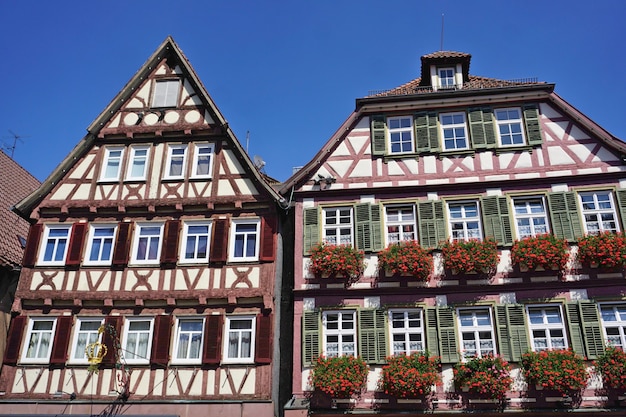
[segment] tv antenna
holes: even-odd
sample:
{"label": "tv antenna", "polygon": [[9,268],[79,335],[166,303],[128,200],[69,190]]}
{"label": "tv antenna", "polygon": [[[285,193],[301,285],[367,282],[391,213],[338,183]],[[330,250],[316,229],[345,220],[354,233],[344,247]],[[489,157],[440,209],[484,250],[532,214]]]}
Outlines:
{"label": "tv antenna", "polygon": [[260,156],[256,155],[253,158],[253,162],[255,167],[260,171],[263,172],[263,169],[266,163]]}
{"label": "tv antenna", "polygon": [[8,137],[13,139],[13,143],[11,146],[7,145],[5,145],[5,149],[10,150],[10,158],[13,159],[15,148],[16,150],[17,143],[18,141],[22,143],[24,143],[23,138],[26,138],[30,136],[22,136],[17,134],[11,130],[9,128],[8,132],[12,135]]}
{"label": "tv antenna", "polygon": [[442,12],[441,29],[440,47],[440,51],[443,51],[444,37],[444,15]]}

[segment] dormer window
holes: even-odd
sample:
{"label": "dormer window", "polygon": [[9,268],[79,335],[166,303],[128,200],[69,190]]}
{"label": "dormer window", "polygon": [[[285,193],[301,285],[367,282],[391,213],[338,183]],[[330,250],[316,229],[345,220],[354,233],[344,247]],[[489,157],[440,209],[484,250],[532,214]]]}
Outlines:
{"label": "dormer window", "polygon": [[439,83],[439,87],[443,89],[450,88],[454,88],[455,84],[455,69],[450,67],[450,68],[438,68]]}
{"label": "dormer window", "polygon": [[176,107],[178,103],[179,87],[180,83],[179,80],[160,80],[156,81],[152,100],[152,106],[150,106],[154,108],[169,107]]}

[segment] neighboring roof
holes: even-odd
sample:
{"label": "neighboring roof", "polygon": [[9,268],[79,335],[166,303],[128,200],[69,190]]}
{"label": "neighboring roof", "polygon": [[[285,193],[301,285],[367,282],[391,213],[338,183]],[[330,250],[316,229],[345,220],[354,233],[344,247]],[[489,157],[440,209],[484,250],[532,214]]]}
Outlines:
{"label": "neighboring roof", "polygon": [[41,183],[27,171],[13,160],[6,154],[0,150],[0,265],[18,266],[21,262],[23,254],[23,247],[19,240],[18,235],[24,238],[28,237],[29,223],[10,211],[11,207],[22,199],[38,187]]}

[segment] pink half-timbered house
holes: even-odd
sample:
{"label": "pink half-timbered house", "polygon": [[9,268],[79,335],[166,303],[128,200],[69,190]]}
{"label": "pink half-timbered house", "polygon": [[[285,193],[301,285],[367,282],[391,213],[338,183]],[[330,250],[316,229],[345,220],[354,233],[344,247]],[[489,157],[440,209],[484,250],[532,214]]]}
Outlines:
{"label": "pink half-timbered house", "polygon": [[[280,197],[255,167],[177,44],[169,36],[90,126],[86,135],[41,186],[13,209],[31,222],[21,278],[13,307],[13,320],[0,381],[0,413],[21,414],[103,414],[274,416],[278,396],[276,325],[278,314],[275,298],[281,279],[281,268],[276,267]],[[90,365],[87,349],[94,343],[102,343],[107,349],[100,365]],[[95,353],[105,351],[96,345]]]}
{"label": "pink half-timbered house", "polygon": [[[286,415],[335,413],[343,408],[353,408],[364,414],[388,415],[413,409],[441,413],[483,409],[567,411],[574,407],[606,410],[623,406],[623,393],[604,388],[600,376],[590,375],[585,389],[565,395],[538,389],[524,379],[520,367],[522,353],[570,347],[591,365],[591,360],[602,354],[605,344],[626,345],[626,287],[622,267],[606,270],[577,258],[578,238],[603,232],[616,233],[626,229],[626,146],[555,93],[553,84],[528,80],[504,81],[469,74],[470,54],[442,51],[421,57],[421,76],[393,90],[377,92],[357,100],[355,110],[312,160],[282,185],[281,193],[293,196],[295,209],[294,288],[293,400],[286,405]],[[387,394],[377,385],[388,356],[422,351],[441,358],[440,381],[428,396],[400,398]],[[369,370],[365,389],[360,396],[335,399],[314,390],[309,380],[318,358],[357,354],[367,362]],[[455,382],[453,370],[456,363],[497,354],[511,363],[513,382],[503,402],[466,392]],[[516,241],[547,234],[567,241],[566,264],[554,271],[550,266],[527,269],[512,261],[511,250]],[[322,241],[327,246],[348,244],[364,252],[366,267],[357,280],[311,272],[312,254]],[[433,256],[433,269],[427,279],[418,279],[410,273],[392,273],[379,265],[379,256],[388,246],[413,239]],[[479,242],[488,240],[497,242],[497,261],[489,269],[463,272],[446,266],[445,242]],[[474,260],[468,258],[459,265],[462,269]]]}

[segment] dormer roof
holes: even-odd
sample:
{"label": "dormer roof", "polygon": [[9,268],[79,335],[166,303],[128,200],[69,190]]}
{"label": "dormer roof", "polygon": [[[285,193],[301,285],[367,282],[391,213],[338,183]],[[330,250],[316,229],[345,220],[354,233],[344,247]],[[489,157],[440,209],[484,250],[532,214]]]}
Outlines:
{"label": "dormer roof", "polygon": [[461,65],[461,70],[463,77],[463,83],[468,80],[471,55],[466,53],[453,51],[438,51],[433,53],[421,56],[421,69],[420,86],[432,86],[431,81],[430,72],[432,66],[439,67],[449,66],[456,67],[457,63]]}

